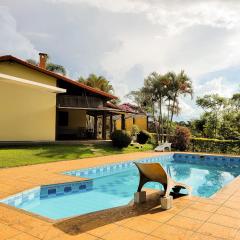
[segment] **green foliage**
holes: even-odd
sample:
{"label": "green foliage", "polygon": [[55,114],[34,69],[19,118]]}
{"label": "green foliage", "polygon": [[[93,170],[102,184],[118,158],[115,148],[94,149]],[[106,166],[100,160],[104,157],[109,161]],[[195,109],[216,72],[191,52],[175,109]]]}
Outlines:
{"label": "green foliage", "polygon": [[[60,65],[53,63],[49,62],[49,57],[48,60],[46,67],[46,70],[51,71],[56,73],[61,74],[65,76],[66,74],[66,69],[61,65]],[[38,66],[39,64],[38,62],[33,59],[28,59],[25,61],[33,65]]]}
{"label": "green foliage", "polygon": [[135,135],[139,134],[140,130],[138,126],[134,124],[132,127],[131,132],[131,136],[137,136]]}
{"label": "green foliage", "polygon": [[185,151],[188,147],[190,142],[191,134],[190,130],[186,127],[183,127],[179,126],[176,128],[175,135],[173,137],[172,143],[172,147],[176,149],[181,151]]}
{"label": "green foliage", "polygon": [[204,131],[204,127],[206,123],[206,119],[202,117],[199,119],[193,120],[191,123],[191,131],[193,135],[198,136],[200,137],[203,133]]}
{"label": "green foliage", "polygon": [[111,135],[111,137],[112,143],[114,147],[123,148],[128,146],[131,142],[131,138],[129,133],[123,130],[115,130]]}
{"label": "green foliage", "polygon": [[148,139],[147,143],[152,144],[154,146],[156,146],[158,142],[157,135],[156,133],[148,133],[150,134],[150,138]]}
{"label": "green foliage", "polygon": [[137,142],[141,144],[145,144],[148,140],[149,139],[151,138],[151,134],[148,132],[144,130],[141,130],[137,136]]}
{"label": "green foliage", "polygon": [[65,76],[66,75],[66,71],[64,67],[61,65],[56,64],[52,63],[47,63],[46,67],[46,71],[47,70],[57,73],[61,74]]}
{"label": "green foliage", "polygon": [[198,97],[196,101],[197,105],[201,107],[205,110],[207,111],[211,111],[218,112],[227,102],[226,98],[222,97],[217,94],[212,94],[210,95],[205,95],[202,97]]}
{"label": "green foliage", "polygon": [[223,139],[232,140],[240,140],[240,111],[238,112],[226,112],[223,114],[221,123],[219,129],[219,134]]}
{"label": "green foliage", "polygon": [[182,96],[191,95],[192,97],[193,91],[192,82],[186,73],[182,70],[181,72],[177,74],[174,72],[169,72],[165,74],[160,74],[156,72],[152,73],[144,79],[144,86],[137,91],[132,91],[128,96],[140,107],[152,115],[154,122],[154,126],[157,136],[162,138],[163,134],[170,134],[172,130],[173,124],[173,116],[179,114],[181,109],[179,103],[179,98]]}
{"label": "green foliage", "polygon": [[198,97],[196,101],[196,104],[201,107],[205,110],[207,114],[205,114],[208,118],[208,120],[205,125],[205,129],[204,130],[207,136],[216,138],[218,135],[218,131],[220,124],[219,120],[220,116],[220,113],[227,104],[228,102],[226,98],[222,97],[217,94],[213,94],[209,95],[206,95],[202,97]]}
{"label": "green foliage", "polygon": [[94,74],[90,74],[86,79],[82,77],[79,77],[78,81],[81,83],[83,83],[91,87],[96,88],[102,91],[109,93],[114,93],[114,91],[113,87],[110,83],[106,78],[102,76],[98,76]]}
{"label": "green foliage", "polygon": [[231,99],[231,102],[233,106],[236,110],[240,110],[240,93],[237,93],[233,95]]}
{"label": "green foliage", "polygon": [[221,140],[217,139],[201,138],[192,138],[191,140],[190,149],[191,151],[198,152],[202,152],[221,153],[236,154],[240,154],[240,140]]}
{"label": "green foliage", "polygon": [[225,98],[220,96],[216,94],[209,95],[205,95],[205,96],[197,99],[197,105],[201,106],[205,111],[205,113],[201,115],[200,120],[196,120],[192,121],[191,130],[192,128],[192,133],[196,136],[200,136],[204,137],[231,140],[236,140],[240,139],[240,104],[239,106],[240,100],[240,94],[236,93],[230,98]]}

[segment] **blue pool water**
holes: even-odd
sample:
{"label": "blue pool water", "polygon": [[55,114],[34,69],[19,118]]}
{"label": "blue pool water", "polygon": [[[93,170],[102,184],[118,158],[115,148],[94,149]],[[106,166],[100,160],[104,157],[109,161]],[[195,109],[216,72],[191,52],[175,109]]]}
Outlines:
{"label": "blue pool water", "polygon": [[[91,179],[85,182],[73,183],[69,183],[62,185],[47,186],[23,193],[17,196],[13,196],[2,201],[5,203],[52,219],[59,219],[87,213],[128,204],[132,200],[133,195],[137,188],[139,179],[138,172],[135,166],[130,162],[124,162],[122,163],[109,165],[93,168],[70,171],[63,174],[85,177]],[[171,176],[174,179],[192,186],[193,190],[192,194],[197,196],[208,197],[215,193],[225,185],[239,175],[240,171],[240,158],[225,158],[217,159],[198,156],[190,156],[168,154],[168,155],[139,160],[143,162],[158,162],[162,164],[165,169]],[[156,189],[162,189],[161,185],[157,183],[147,183],[145,187]]]}

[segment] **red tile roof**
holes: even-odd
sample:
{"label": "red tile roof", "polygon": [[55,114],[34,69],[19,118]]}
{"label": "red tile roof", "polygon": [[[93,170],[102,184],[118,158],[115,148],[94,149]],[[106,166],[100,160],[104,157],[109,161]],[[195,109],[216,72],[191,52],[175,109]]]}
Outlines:
{"label": "red tile roof", "polygon": [[58,79],[69,83],[76,86],[87,90],[91,92],[102,96],[111,99],[117,99],[117,97],[113,95],[97,89],[78,82],[61,75],[47,70],[31,64],[25,61],[10,55],[6,55],[4,56],[0,56],[0,62],[5,61],[13,61],[20,64],[30,68],[32,69],[48,75]]}
{"label": "red tile roof", "polygon": [[114,109],[127,113],[135,113],[131,111],[126,110],[128,109],[123,109],[123,108],[117,105],[110,102],[107,102],[106,105],[106,107]]}
{"label": "red tile roof", "polygon": [[128,103],[124,103],[118,106],[122,109],[122,110],[134,113],[144,113],[144,111],[139,107],[135,105]]}

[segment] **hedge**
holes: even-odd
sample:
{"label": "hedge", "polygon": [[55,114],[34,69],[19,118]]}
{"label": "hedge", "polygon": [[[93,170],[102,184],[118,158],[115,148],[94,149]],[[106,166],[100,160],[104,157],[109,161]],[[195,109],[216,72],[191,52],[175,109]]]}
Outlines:
{"label": "hedge", "polygon": [[141,130],[137,135],[137,142],[140,144],[145,144],[148,140],[149,139],[151,138],[151,134],[144,130]]}
{"label": "hedge", "polygon": [[202,152],[219,153],[238,154],[240,154],[240,140],[220,140],[216,139],[200,138],[192,138],[189,146],[189,150],[195,152]]}
{"label": "hedge", "polygon": [[131,143],[131,139],[130,135],[127,131],[123,130],[115,130],[111,135],[111,137],[112,143],[114,147],[122,148],[126,147]]}

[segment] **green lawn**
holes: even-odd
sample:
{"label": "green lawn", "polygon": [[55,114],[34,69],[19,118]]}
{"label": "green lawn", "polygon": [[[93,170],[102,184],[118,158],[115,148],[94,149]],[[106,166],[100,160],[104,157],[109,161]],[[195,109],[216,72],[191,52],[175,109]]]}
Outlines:
{"label": "green lawn", "polygon": [[152,150],[153,146],[150,144],[145,144],[141,149],[131,146],[122,149],[114,148],[110,145],[96,144],[91,144],[85,145],[46,145],[42,146],[20,147],[14,147],[4,148],[0,149],[0,168],[11,167],[44,163],[59,161],[68,160],[79,159],[84,158],[101,156],[115,154],[128,153],[132,152]]}

